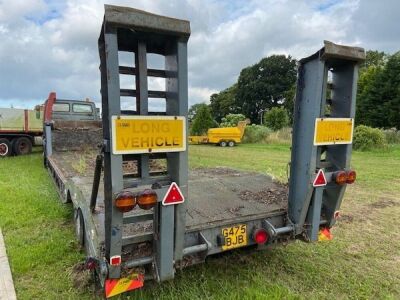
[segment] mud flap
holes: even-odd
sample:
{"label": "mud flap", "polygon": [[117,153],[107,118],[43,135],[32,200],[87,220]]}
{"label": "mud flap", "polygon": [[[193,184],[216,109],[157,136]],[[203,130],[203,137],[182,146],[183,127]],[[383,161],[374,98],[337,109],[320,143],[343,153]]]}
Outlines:
{"label": "mud flap", "polygon": [[140,288],[144,286],[144,275],[142,274],[131,274],[129,277],[116,279],[107,279],[105,282],[105,294],[106,298],[109,298],[125,292]]}

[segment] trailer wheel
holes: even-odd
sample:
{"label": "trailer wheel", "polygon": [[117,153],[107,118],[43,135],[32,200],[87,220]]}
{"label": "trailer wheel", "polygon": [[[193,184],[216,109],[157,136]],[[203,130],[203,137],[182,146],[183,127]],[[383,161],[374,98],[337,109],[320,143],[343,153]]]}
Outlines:
{"label": "trailer wheel", "polygon": [[229,141],[228,144],[229,147],[234,147],[235,146],[235,142],[233,141]]}
{"label": "trailer wheel", "polygon": [[228,144],[224,141],[220,141],[220,143],[219,143],[221,147],[226,147],[227,145]]}
{"label": "trailer wheel", "polygon": [[0,138],[0,157],[5,157],[11,155],[12,150],[11,145],[11,144],[8,139],[2,138]]}
{"label": "trailer wheel", "polygon": [[75,209],[74,213],[75,227],[76,238],[77,238],[79,246],[82,248],[84,248],[85,244],[85,229],[83,216],[80,208],[76,209]]}
{"label": "trailer wheel", "polygon": [[43,164],[44,168],[47,168],[47,161],[46,156],[44,151],[43,154]]}
{"label": "trailer wheel", "polygon": [[13,144],[13,149],[15,154],[18,155],[23,155],[28,154],[32,152],[32,143],[30,139],[26,137],[21,137],[17,139],[16,139],[14,143]]}
{"label": "trailer wheel", "polygon": [[69,190],[68,189],[64,195],[63,194],[62,200],[61,198],[63,204],[67,204],[72,202],[72,199],[71,194]]}

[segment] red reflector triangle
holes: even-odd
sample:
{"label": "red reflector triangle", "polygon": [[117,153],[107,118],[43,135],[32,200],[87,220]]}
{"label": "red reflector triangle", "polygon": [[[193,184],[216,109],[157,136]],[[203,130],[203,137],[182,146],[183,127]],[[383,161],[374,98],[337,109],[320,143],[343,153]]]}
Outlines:
{"label": "red reflector triangle", "polygon": [[178,186],[175,182],[174,183],[173,181],[164,197],[164,198],[162,202],[163,205],[168,205],[179,204],[184,202],[184,197],[181,191]]}
{"label": "red reflector triangle", "polygon": [[327,183],[327,181],[324,173],[322,169],[320,169],[317,174],[314,180],[313,185],[315,187],[325,186]]}

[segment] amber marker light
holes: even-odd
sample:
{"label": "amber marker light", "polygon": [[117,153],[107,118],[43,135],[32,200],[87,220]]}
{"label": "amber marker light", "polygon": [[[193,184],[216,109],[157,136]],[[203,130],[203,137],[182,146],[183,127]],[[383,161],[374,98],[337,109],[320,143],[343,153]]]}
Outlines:
{"label": "amber marker light", "polygon": [[156,205],[157,201],[157,193],[153,190],[147,189],[140,193],[139,193],[137,201],[140,208],[147,210],[150,209]]}
{"label": "amber marker light", "polygon": [[338,171],[334,173],[333,172],[333,177],[335,182],[339,185],[343,185],[347,183],[347,173],[344,171]]}
{"label": "amber marker light", "polygon": [[347,181],[345,181],[349,184],[351,184],[355,182],[356,178],[356,172],[354,170],[351,170],[347,171]]}
{"label": "amber marker light", "polygon": [[128,212],[132,210],[136,205],[136,199],[133,193],[128,191],[123,191],[119,193],[118,193],[115,199],[115,206],[122,212]]}

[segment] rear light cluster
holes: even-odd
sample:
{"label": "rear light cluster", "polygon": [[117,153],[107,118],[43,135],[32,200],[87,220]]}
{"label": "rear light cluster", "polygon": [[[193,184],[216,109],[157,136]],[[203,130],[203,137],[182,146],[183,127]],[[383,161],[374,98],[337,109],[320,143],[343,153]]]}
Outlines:
{"label": "rear light cluster", "polygon": [[349,170],[347,171],[338,171],[334,173],[333,174],[333,179],[338,185],[351,184],[355,182],[356,178],[356,172],[353,170]]}
{"label": "rear light cluster", "polygon": [[157,201],[157,194],[155,191],[147,189],[136,195],[129,191],[123,191],[118,194],[115,199],[115,206],[122,212],[130,212],[137,204],[141,208],[146,210],[150,209],[156,205]]}

